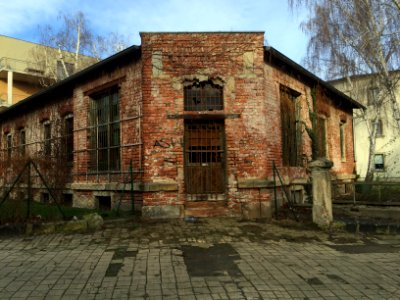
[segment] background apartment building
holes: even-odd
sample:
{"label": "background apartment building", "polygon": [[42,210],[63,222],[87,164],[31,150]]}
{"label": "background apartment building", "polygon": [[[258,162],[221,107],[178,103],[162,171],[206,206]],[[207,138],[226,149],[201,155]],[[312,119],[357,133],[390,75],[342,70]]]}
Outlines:
{"label": "background apartment building", "polygon": [[[0,109],[8,107],[33,94],[45,87],[57,81],[64,79],[67,75],[66,68],[70,76],[74,71],[74,53],[62,52],[56,49],[34,43],[0,35]],[[85,66],[97,61],[93,58],[84,56]]]}
{"label": "background apartment building", "polygon": [[[370,144],[369,140],[371,135],[374,120],[377,119],[377,124],[375,140],[376,144],[374,158],[374,179],[396,180],[400,180],[400,165],[399,161],[400,151],[400,140],[397,126],[393,114],[392,106],[383,88],[379,86],[376,76],[367,74],[346,78],[339,79],[329,82],[335,87],[354,99],[366,106],[366,110],[362,111],[358,109],[354,111],[354,145],[356,164],[356,170],[357,174],[361,179],[365,178],[368,167],[368,158],[370,150]],[[390,73],[394,79],[399,77],[399,71]],[[395,91],[398,100],[400,97],[400,90],[398,86]],[[377,101],[382,102],[379,110],[376,105]]]}

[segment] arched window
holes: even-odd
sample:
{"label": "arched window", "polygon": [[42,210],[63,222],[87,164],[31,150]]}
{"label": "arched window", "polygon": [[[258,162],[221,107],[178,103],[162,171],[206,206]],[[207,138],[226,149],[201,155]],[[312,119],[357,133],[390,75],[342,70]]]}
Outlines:
{"label": "arched window", "polygon": [[205,82],[197,82],[190,86],[185,87],[184,94],[184,107],[185,111],[202,111],[223,110],[223,88],[208,81]]}

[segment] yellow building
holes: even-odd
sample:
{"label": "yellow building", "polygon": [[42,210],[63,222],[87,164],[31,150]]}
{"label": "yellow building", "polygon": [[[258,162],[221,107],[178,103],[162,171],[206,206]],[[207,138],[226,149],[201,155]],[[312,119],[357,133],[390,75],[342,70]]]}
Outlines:
{"label": "yellow building", "polygon": [[[35,93],[45,86],[55,82],[66,77],[65,68],[72,74],[74,71],[74,54],[67,52],[60,52],[59,50],[34,43],[0,35],[0,109],[6,107],[10,106]],[[96,62],[94,58],[84,56],[84,62],[81,66],[87,66]]]}

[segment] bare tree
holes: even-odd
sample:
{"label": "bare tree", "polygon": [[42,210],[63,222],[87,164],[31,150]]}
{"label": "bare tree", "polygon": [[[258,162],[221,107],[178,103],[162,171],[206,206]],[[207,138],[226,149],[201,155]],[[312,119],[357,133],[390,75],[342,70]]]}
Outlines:
{"label": "bare tree", "polygon": [[63,79],[91,65],[110,55],[122,50],[127,47],[124,37],[115,33],[110,33],[106,35],[99,35],[95,34],[85,16],[82,12],[78,12],[74,15],[70,15],[60,14],[58,18],[60,24],[45,25],[39,27],[40,37],[40,45],[34,48],[32,55],[36,63],[45,71],[43,85],[47,86],[53,83]]}
{"label": "bare tree", "polygon": [[[346,78],[351,86],[353,76],[367,74],[372,78],[371,82],[379,91],[370,108],[373,112],[371,125],[369,129],[369,156],[366,180],[372,180],[374,171],[374,160],[377,128],[380,115],[387,111],[384,106],[388,104],[395,124],[395,128],[400,134],[400,111],[396,93],[399,77],[397,72],[392,72],[400,68],[400,7],[399,0],[288,0],[292,8],[307,7],[310,13],[309,19],[301,25],[303,30],[310,34],[306,64],[315,71],[324,73],[328,79],[339,78]],[[360,112],[358,117],[365,118],[365,112]]]}

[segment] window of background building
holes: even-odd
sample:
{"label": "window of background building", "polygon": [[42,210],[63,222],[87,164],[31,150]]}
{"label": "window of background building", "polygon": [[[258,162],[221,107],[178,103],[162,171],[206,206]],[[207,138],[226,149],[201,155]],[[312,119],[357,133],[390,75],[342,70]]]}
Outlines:
{"label": "window of background building", "polygon": [[382,154],[375,154],[374,159],[374,166],[376,171],[384,171],[385,167],[384,162],[384,155]]}
{"label": "window of background building", "polygon": [[[378,119],[377,122],[378,122],[377,125],[376,132],[376,136],[379,137],[383,136],[383,124],[382,119]],[[371,125],[373,129],[374,123],[374,121],[371,121]]]}
{"label": "window of background building", "polygon": [[368,105],[374,105],[378,99],[378,95],[379,91],[378,88],[369,88],[367,91],[367,100]]}
{"label": "window of background building", "polygon": [[72,63],[64,63],[65,65],[65,69],[62,61],[57,60],[57,78],[60,80],[64,79],[69,76],[73,74],[74,70],[74,64]]}
{"label": "window of background building", "polygon": [[120,170],[120,127],[119,104],[119,96],[117,88],[112,88],[108,90],[91,96],[89,106],[90,142],[89,156],[90,154],[90,165],[89,167],[91,171],[115,171]]}

